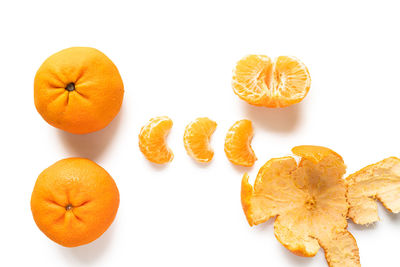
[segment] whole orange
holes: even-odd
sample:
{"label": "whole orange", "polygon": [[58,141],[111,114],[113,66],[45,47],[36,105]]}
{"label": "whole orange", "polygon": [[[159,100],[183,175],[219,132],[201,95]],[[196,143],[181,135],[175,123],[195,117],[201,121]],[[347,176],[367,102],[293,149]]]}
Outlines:
{"label": "whole orange", "polygon": [[119,205],[119,191],[112,177],[101,167],[92,161],[84,158],[68,158],[59,161],[47,168],[39,175],[34,188],[31,199],[31,208],[34,220],[41,231],[52,240],[61,245],[67,247],[74,247],[90,243],[102,235],[112,223],[116,215]]}
{"label": "whole orange", "polygon": [[124,92],[124,87],[121,77],[117,68],[111,60],[104,54],[97,49],[86,47],[73,47],[58,52],[46,59],[37,72],[34,81],[34,99],[36,108],[42,117],[51,125],[57,128],[76,134],[83,134],[93,132],[101,129],[107,126],[119,112],[122,103]]}

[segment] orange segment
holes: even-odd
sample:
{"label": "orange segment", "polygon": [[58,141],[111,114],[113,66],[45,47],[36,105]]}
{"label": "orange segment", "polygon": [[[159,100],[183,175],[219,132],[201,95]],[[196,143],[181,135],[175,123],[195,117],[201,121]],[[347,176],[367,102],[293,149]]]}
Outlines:
{"label": "orange segment", "polygon": [[225,144],[224,148],[226,155],[230,162],[234,164],[249,167],[253,166],[257,159],[253,150],[251,146],[251,141],[253,137],[253,129],[251,121],[246,119],[235,122],[233,126],[229,129],[225,139]]}
{"label": "orange segment", "polygon": [[269,57],[262,55],[249,55],[240,60],[235,67],[233,76],[232,85],[234,91],[240,98],[253,105],[271,107],[271,108],[284,107],[300,102],[308,93],[311,83],[311,79],[307,67],[299,60],[294,57],[284,56],[280,56],[273,63]]}
{"label": "orange segment", "polygon": [[185,130],[184,137],[184,145],[187,152],[192,158],[199,162],[208,162],[212,160],[214,153],[213,149],[210,146],[209,141],[217,126],[217,123],[208,118],[204,117],[202,118],[198,118],[187,125]]}
{"label": "orange segment", "polygon": [[165,141],[167,135],[172,127],[173,123],[171,119],[166,116],[162,116],[153,118],[144,126],[142,128],[139,135],[139,147],[141,151],[148,160],[155,163],[162,164],[169,162],[173,160],[173,154],[172,150],[168,147]]}
{"label": "orange segment", "polygon": [[360,266],[358,248],[354,238],[347,230],[347,218],[348,207],[346,196],[346,187],[342,178],[345,172],[345,166],[343,160],[333,151],[326,148],[314,146],[301,146],[293,149],[295,153],[302,156],[298,165],[293,157],[274,158],[269,161],[260,169],[253,186],[248,181],[248,174],[244,175],[242,182],[241,199],[244,212],[248,221],[251,226],[262,223],[276,216],[274,227],[275,236],[282,245],[297,255],[311,257],[317,253],[321,246],[324,250],[328,264],[332,267],[346,267]]}

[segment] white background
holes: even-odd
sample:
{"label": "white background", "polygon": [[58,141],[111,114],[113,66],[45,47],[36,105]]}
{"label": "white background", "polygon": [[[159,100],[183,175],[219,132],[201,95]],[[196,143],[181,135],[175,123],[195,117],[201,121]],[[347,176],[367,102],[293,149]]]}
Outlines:
{"label": "white background", "polygon": [[[301,258],[290,253],[274,238],[272,221],[253,228],[248,226],[240,204],[240,183],[243,172],[248,170],[253,180],[259,168],[270,158],[288,155],[294,145],[310,144],[330,147],[342,155],[350,173],[389,156],[400,156],[399,126],[400,15],[396,2],[373,1],[277,1],[105,1],[14,1],[0,2],[0,82],[1,86],[0,109],[1,118],[0,145],[1,170],[0,187],[0,266],[279,266],[327,266],[322,249],[315,258]],[[110,57],[120,70],[125,86],[125,97],[121,112],[111,124],[102,131],[82,136],[66,133],[49,126],[35,110],[33,99],[33,81],[36,70],[47,57],[60,50],[72,46],[89,46],[97,48]],[[58,160],[72,156],[88,157],[104,167],[115,179],[120,191],[121,202],[117,218],[107,232],[95,242],[78,248],[64,248],[50,241],[35,225],[30,210],[30,197],[36,179],[41,171]],[[312,80],[310,93],[302,103],[285,109],[271,109],[252,107],[238,98],[231,90],[231,72],[236,62],[246,54],[291,55],[298,57],[308,66]],[[367,228],[349,223],[349,228],[356,238],[360,249],[362,266],[398,266],[399,215],[390,214],[380,206],[381,222]],[[150,118],[159,115],[169,115],[175,124],[167,140],[175,155],[173,162],[167,166],[158,167],[145,160],[138,148],[137,136],[141,127]],[[255,129],[253,147],[259,159],[253,168],[239,168],[230,164],[223,153],[224,136],[230,125],[242,118],[252,119]],[[182,140],[185,125],[198,116],[208,116],[219,124],[212,140],[216,155],[210,165],[199,165],[186,155]]]}

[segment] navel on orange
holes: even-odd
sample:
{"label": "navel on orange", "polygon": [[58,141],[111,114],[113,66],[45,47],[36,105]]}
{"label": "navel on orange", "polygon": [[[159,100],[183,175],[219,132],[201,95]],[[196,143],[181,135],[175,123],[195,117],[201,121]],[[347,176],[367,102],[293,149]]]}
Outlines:
{"label": "navel on orange", "polygon": [[234,164],[249,167],[253,166],[257,159],[253,150],[251,146],[251,141],[253,137],[253,129],[252,124],[250,120],[244,119],[244,120],[237,121],[234,125],[230,127],[226,136],[224,149],[226,155],[230,162]]}
{"label": "navel on orange", "polygon": [[286,107],[299,102],[306,96],[310,88],[311,80],[307,67],[299,60],[293,57],[285,56],[280,56],[273,62],[268,56],[260,55],[249,55],[240,60],[235,67],[233,76],[232,85],[234,91],[240,98],[253,105],[275,108],[280,107]]}
{"label": "navel on orange", "polygon": [[76,134],[83,134],[93,132],[101,129],[107,126],[119,112],[123,100],[124,88],[122,80],[117,68],[111,60],[101,52],[96,49],[87,47],[73,47],[61,51],[49,57],[41,66],[36,74],[34,82],[34,99],[36,108],[42,117],[51,125],[57,128]]}
{"label": "navel on orange", "polygon": [[46,169],[41,173],[37,179],[31,198],[31,208],[34,220],[41,231],[53,241],[63,246],[70,247],[74,247],[90,243],[99,237],[106,231],[113,221],[116,215],[119,205],[119,191],[112,177],[101,167],[92,161],[81,158],[69,158],[57,162]]}
{"label": "navel on orange", "polygon": [[139,147],[141,151],[148,160],[155,163],[162,164],[172,161],[174,156],[172,151],[167,145],[165,141],[167,135],[172,127],[173,123],[171,119],[166,116],[161,116],[153,118],[145,125],[142,128],[139,135]]}
{"label": "navel on orange", "polygon": [[185,130],[184,137],[184,145],[187,152],[192,158],[199,162],[208,162],[212,160],[214,152],[209,143],[211,137],[215,130],[217,126],[216,122],[209,119],[209,118],[204,117],[202,118],[198,118],[193,121],[187,125]]}

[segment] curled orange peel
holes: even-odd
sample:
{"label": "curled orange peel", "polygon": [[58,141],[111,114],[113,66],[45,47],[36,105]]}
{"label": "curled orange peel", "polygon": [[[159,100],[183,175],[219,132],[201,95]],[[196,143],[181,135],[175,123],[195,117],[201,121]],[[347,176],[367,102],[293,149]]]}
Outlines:
{"label": "curled orange peel", "polygon": [[400,212],[400,159],[395,157],[389,157],[377,163],[370,165],[351,175],[346,178],[346,183],[348,190],[347,196],[350,207],[348,216],[357,224],[369,224],[378,221],[379,219],[376,200],[378,200],[391,212],[396,213]]}
{"label": "curled orange peel", "polygon": [[315,163],[317,163],[323,159],[324,157],[329,156],[336,157],[338,161],[344,162],[341,156],[334,151],[328,148],[319,146],[307,145],[303,145],[301,146],[297,146],[293,148],[292,149],[292,153],[302,158],[307,158],[307,159],[312,161]]}
{"label": "curled orange peel", "polygon": [[346,200],[346,188],[343,178],[346,167],[341,157],[336,153],[328,148],[313,146],[299,146],[292,149],[293,153],[301,158],[298,165],[293,157],[272,158],[260,169],[253,186],[248,181],[249,177],[246,173],[242,180],[241,199],[243,209],[250,226],[257,225],[266,221],[275,216],[274,228],[275,236],[282,245],[297,255],[308,257],[315,256],[321,246],[325,251],[325,256],[329,266],[334,267],[347,267],[360,266],[358,247],[354,238],[347,229],[347,220],[348,204]]}

